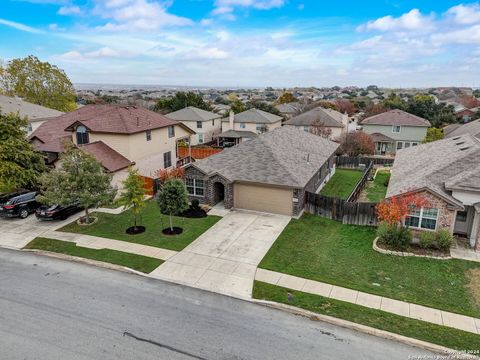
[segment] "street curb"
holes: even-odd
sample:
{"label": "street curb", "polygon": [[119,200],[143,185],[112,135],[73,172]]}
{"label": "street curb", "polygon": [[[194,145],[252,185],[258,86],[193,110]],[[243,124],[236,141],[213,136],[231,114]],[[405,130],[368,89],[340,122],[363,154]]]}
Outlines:
{"label": "street curb", "polygon": [[313,321],[322,321],[333,325],[342,327],[389,340],[393,340],[401,343],[448,356],[452,359],[470,360],[471,359],[479,359],[478,357],[473,355],[431,343],[378,329],[337,318],[326,315],[316,313],[290,305],[264,300],[252,299],[250,301],[259,305],[287,312],[294,315],[308,318]]}

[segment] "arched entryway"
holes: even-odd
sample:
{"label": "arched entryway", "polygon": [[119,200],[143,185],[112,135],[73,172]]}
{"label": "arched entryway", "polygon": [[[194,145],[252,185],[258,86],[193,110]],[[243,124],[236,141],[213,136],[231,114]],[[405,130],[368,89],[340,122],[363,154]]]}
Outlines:
{"label": "arched entryway", "polygon": [[224,201],[225,197],[225,187],[223,183],[219,182],[215,182],[213,186],[214,194],[214,203],[216,204],[220,202]]}

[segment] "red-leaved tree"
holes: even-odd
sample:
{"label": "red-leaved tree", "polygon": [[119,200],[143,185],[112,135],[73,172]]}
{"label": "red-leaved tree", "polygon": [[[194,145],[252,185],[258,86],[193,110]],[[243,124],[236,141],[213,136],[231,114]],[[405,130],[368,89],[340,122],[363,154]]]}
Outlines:
{"label": "red-leaved tree", "polygon": [[183,179],[185,175],[185,172],[183,168],[179,167],[171,169],[162,169],[158,170],[155,172],[155,176],[161,180],[161,183],[165,183],[167,180],[176,178],[179,179]]}
{"label": "red-leaved tree", "polygon": [[385,199],[378,204],[376,208],[377,215],[380,221],[388,224],[389,225],[401,225],[402,220],[410,213],[418,208],[430,206],[428,200],[420,194],[412,192],[408,192],[403,194],[386,199]]}
{"label": "red-leaved tree", "polygon": [[352,102],[347,99],[341,98],[337,98],[339,99],[335,99],[333,103],[338,107],[339,112],[344,113],[346,112],[349,116],[352,116],[357,110],[355,106]]}
{"label": "red-leaved tree", "polygon": [[350,133],[346,135],[339,149],[340,153],[350,156],[369,155],[373,155],[375,151],[375,146],[371,136],[361,131],[355,131],[357,132]]}

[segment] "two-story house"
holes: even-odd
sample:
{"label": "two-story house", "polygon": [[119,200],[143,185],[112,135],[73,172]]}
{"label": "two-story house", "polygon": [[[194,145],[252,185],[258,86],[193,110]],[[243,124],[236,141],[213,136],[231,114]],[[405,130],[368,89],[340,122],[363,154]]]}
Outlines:
{"label": "two-story house", "polygon": [[64,141],[71,141],[77,146],[94,156],[104,166],[105,170],[113,174],[113,184],[119,186],[127,173],[126,168],[130,165],[134,165],[142,176],[149,179],[154,179],[157,170],[175,167],[179,159],[177,150],[178,142],[188,142],[190,137],[194,132],[183,124],[141,107],[109,105],[88,105],[77,110],[48,120],[32,133],[29,138],[39,151],[44,152],[48,163],[55,165],[63,148]]}
{"label": "two-story house", "polygon": [[191,129],[196,132],[196,136],[192,136],[191,141],[191,145],[196,145],[210,142],[214,140],[214,136],[221,133],[221,115],[191,106],[166,114],[165,116],[170,119],[178,121],[189,127]]}
{"label": "two-story house", "polygon": [[431,126],[430,122],[425,119],[401,110],[396,109],[366,118],[361,122],[362,130],[371,136],[375,144],[375,153],[378,155],[390,155],[394,154],[399,150],[420,144],[427,134],[427,128]]}
{"label": "two-story house", "polygon": [[260,134],[273,130],[282,126],[282,117],[254,108],[253,108],[237,114],[230,112],[229,117],[222,119],[222,133],[218,135],[219,143],[235,145],[240,143],[246,140],[250,140]]}

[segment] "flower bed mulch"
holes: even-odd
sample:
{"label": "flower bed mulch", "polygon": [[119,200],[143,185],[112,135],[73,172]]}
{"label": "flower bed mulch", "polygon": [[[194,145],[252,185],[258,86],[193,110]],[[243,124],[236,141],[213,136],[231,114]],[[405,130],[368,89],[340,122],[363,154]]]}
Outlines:
{"label": "flower bed mulch", "polygon": [[133,227],[129,227],[126,231],[127,234],[132,235],[140,234],[144,232],[145,232],[146,228],[143,226],[131,226]]}
{"label": "flower bed mulch", "polygon": [[183,229],[179,227],[173,227],[173,232],[170,227],[162,230],[162,233],[165,235],[178,235],[182,233],[183,231]]}
{"label": "flower bed mulch", "polygon": [[386,250],[397,252],[410,253],[416,255],[422,256],[441,257],[450,257],[450,251],[446,251],[435,249],[429,249],[423,248],[414,244],[412,244],[405,249],[406,250],[401,250],[388,245],[381,242],[377,240],[377,247]]}
{"label": "flower bed mulch", "polygon": [[200,208],[193,208],[191,207],[180,214],[179,215],[179,216],[187,218],[202,218],[207,217],[207,212]]}

